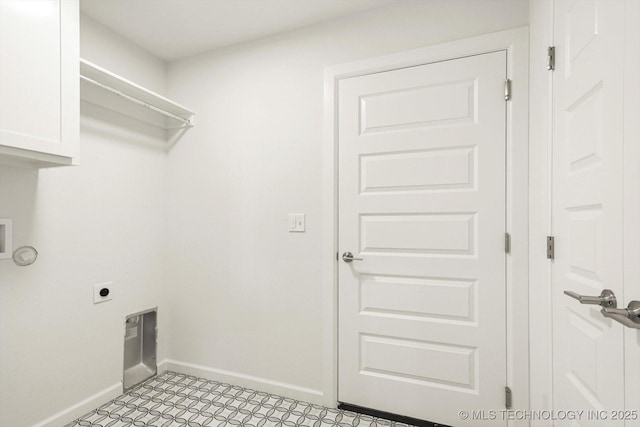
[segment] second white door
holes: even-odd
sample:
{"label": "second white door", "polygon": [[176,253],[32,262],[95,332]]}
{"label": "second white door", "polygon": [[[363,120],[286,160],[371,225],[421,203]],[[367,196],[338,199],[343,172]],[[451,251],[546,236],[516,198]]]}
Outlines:
{"label": "second white door", "polygon": [[[623,86],[624,18],[625,3],[618,0],[593,1],[575,0],[556,0],[554,11],[554,37],[556,41],[557,60],[553,78],[554,118],[553,165],[553,226],[556,243],[553,277],[554,296],[553,341],[554,408],[558,411],[584,411],[579,421],[581,426],[625,426],[624,326],[600,314],[600,305],[583,305],[565,295],[564,290],[590,296],[599,296],[604,289],[612,290],[618,298],[618,308],[627,307],[624,295],[623,233],[624,229],[623,216],[624,95]],[[556,420],[555,425],[578,425],[574,420]],[[637,425],[637,413],[629,419],[631,425]],[[637,405],[626,409],[638,411]]]}
{"label": "second white door", "polygon": [[[503,91],[506,77],[506,51],[502,51],[340,80],[339,89],[339,397],[341,402],[450,425],[461,425],[460,412],[504,409],[506,374],[505,186],[506,109]],[[470,425],[505,425],[498,416],[495,420],[467,420]],[[351,251],[354,261],[342,254]]]}

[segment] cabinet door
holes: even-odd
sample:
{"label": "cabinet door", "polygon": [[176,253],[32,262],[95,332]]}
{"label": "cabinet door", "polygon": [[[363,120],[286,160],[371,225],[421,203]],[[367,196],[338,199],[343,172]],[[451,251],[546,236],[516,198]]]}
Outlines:
{"label": "cabinet door", "polygon": [[79,110],[78,83],[78,5],[76,1],[61,0],[1,0],[0,5],[0,154],[52,161],[56,163],[69,163],[77,150]]}

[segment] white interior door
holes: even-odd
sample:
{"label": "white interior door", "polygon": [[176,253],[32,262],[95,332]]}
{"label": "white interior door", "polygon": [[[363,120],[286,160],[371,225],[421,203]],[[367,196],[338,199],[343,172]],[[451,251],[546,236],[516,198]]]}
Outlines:
{"label": "white interior door", "polygon": [[[458,410],[496,410],[504,408],[506,378],[505,271],[505,176],[506,110],[503,90],[506,77],[506,51],[497,52],[340,80],[339,87],[339,254],[349,251],[363,260],[339,261],[339,398],[341,402],[450,425],[462,425]],[[469,421],[470,425],[505,425],[498,416],[495,420]]]}
{"label": "white interior door", "polygon": [[[604,289],[611,289],[618,297],[618,307],[626,306],[623,296],[623,95],[624,1],[555,0],[554,35],[557,54],[556,69],[554,73],[554,120],[553,227],[556,243],[553,271],[554,305],[553,331],[554,353],[554,409],[561,410],[607,411],[624,409],[624,363],[623,326],[601,315],[599,305],[583,305],[563,294],[566,289],[584,295],[600,295]],[[623,421],[616,421],[608,411],[606,421],[585,413],[576,426],[624,425]],[[556,421],[557,425],[570,425],[570,421]]]}

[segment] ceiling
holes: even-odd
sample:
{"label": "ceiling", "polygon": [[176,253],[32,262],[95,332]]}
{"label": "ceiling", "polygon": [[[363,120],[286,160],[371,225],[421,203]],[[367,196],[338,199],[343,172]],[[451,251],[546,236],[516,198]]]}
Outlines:
{"label": "ceiling", "polygon": [[283,32],[391,4],[400,0],[81,0],[81,11],[160,58],[169,61],[214,49]]}

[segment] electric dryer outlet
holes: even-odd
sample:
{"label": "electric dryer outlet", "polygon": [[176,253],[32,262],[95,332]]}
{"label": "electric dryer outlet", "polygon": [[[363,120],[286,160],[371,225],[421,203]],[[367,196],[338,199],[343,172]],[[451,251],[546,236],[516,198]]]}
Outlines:
{"label": "electric dryer outlet", "polygon": [[93,297],[94,304],[105,302],[111,300],[113,296],[113,283],[111,282],[104,283],[98,284],[93,285],[94,290]]}

